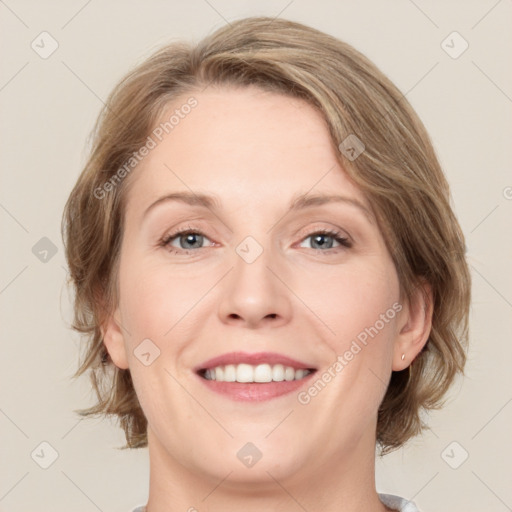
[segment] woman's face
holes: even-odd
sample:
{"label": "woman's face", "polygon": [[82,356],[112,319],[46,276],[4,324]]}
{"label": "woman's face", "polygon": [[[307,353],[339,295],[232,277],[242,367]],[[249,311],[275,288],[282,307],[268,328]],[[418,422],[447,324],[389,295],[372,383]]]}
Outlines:
{"label": "woman's face", "polygon": [[[208,476],[217,482],[228,474],[231,481],[269,481],[268,472],[277,480],[338,465],[340,460],[355,461],[362,456],[374,458],[377,412],[391,374],[396,339],[401,323],[398,276],[366,198],[340,167],[325,123],[319,113],[303,101],[253,88],[220,88],[194,94],[198,104],[165,134],[134,171],[127,199],[119,272],[120,302],[104,339],[117,366],[130,369],[136,391],[148,421],[150,448],[159,452],[162,459]],[[185,96],[171,105],[160,121],[165,122],[190,96]],[[162,199],[176,193],[182,198]]]}

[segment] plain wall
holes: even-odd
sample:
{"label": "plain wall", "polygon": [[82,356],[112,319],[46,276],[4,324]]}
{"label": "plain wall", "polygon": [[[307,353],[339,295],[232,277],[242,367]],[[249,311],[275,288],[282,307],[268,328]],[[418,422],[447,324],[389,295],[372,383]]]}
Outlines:
{"label": "plain wall", "polygon": [[[468,257],[473,278],[470,348],[466,376],[455,384],[444,409],[428,414],[430,431],[377,463],[377,487],[380,492],[394,493],[414,500],[423,512],[471,512],[512,510],[511,468],[512,376],[511,368],[512,258],[512,143],[511,1],[468,1],[279,1],[239,2],[223,0],[159,1],[8,1],[0,3],[0,109],[1,181],[0,196],[1,250],[0,279],[1,346],[0,427],[0,511],[125,512],[146,501],[148,489],[148,450],[116,450],[125,440],[121,429],[107,420],[82,420],[72,411],[93,403],[88,377],[72,380],[79,356],[79,335],[70,330],[71,298],[65,288],[66,266],[60,234],[60,222],[64,203],[85,162],[88,135],[109,91],[127,71],[161,45],[176,39],[196,40],[234,19],[254,15],[278,16],[307,24],[345,40],[369,57],[404,93],[426,125],[451,186],[454,208],[467,238]],[[446,53],[441,43],[455,30],[470,44],[467,50],[456,59]],[[43,44],[38,34],[46,30],[58,43],[58,49],[45,60],[31,48],[33,41],[49,50],[49,39]],[[59,456],[46,470],[35,461],[51,457],[51,449],[41,442],[48,442]]]}

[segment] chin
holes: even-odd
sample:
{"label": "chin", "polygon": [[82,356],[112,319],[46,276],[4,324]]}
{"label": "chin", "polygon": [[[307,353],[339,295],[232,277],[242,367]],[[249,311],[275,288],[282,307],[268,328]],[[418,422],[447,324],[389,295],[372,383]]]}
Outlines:
{"label": "chin", "polygon": [[216,461],[213,466],[209,464],[209,470],[214,472],[218,478],[224,478],[229,474],[227,478],[230,482],[252,486],[265,486],[270,483],[275,488],[274,478],[279,481],[289,479],[306,467],[306,455],[297,454],[299,449],[304,449],[304,443],[294,446],[282,442],[277,437],[275,441],[264,438],[267,432],[251,438],[255,441],[246,441],[252,437],[238,436],[229,442],[225,448],[211,454],[211,461]]}

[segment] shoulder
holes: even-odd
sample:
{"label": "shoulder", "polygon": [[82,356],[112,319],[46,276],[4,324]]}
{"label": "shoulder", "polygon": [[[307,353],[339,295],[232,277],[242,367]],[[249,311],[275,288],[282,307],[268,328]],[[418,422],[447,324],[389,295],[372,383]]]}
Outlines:
{"label": "shoulder", "polygon": [[379,498],[383,504],[389,507],[398,512],[420,512],[415,503],[404,498],[395,495],[387,494],[379,494]]}

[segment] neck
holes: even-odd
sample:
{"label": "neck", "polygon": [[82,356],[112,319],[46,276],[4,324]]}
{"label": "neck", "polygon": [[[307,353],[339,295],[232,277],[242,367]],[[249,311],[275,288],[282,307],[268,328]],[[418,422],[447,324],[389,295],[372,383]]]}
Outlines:
{"label": "neck", "polygon": [[260,476],[251,480],[241,480],[236,467],[227,470],[224,474],[214,475],[201,472],[195,468],[186,467],[168,453],[148,426],[148,441],[150,461],[150,485],[147,512],[173,512],[177,511],[204,512],[259,512],[263,509],[296,512],[300,510],[321,510],[325,512],[382,512],[390,510],[381,503],[375,489],[375,448],[373,431],[369,430],[360,440],[357,447],[344,454],[332,455],[331,460],[314,462],[276,478],[275,474],[279,472],[279,463],[260,470]]}

